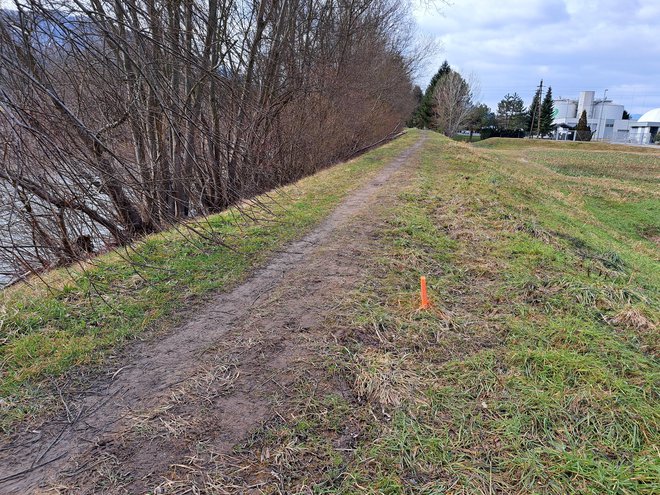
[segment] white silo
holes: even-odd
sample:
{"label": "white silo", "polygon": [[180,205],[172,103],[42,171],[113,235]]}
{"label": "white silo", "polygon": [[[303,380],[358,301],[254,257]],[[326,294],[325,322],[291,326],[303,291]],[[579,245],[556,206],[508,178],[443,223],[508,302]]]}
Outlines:
{"label": "white silo", "polygon": [[605,119],[612,119],[617,120],[622,119],[624,109],[623,105],[614,104],[609,101],[606,101],[598,106],[601,108],[594,112],[594,117]]}
{"label": "white silo", "polygon": [[577,103],[575,100],[567,99],[559,99],[553,101],[553,106],[554,110],[553,115],[553,119],[569,119],[576,118],[577,107]]}
{"label": "white silo", "polygon": [[586,111],[587,117],[589,118],[593,117],[593,104],[595,95],[595,91],[583,91],[580,92],[577,109],[577,118],[581,118],[580,117],[583,111]]}

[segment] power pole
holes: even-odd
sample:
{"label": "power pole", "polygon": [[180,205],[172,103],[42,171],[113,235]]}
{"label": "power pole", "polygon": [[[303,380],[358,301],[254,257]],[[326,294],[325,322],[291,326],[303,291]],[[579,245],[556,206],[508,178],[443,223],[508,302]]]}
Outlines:
{"label": "power pole", "polygon": [[537,112],[538,110],[539,118],[539,124],[538,122],[539,130],[539,134],[540,132],[540,113],[542,93],[543,81],[542,79],[537,90],[539,96],[536,109],[534,107],[534,112],[532,116],[530,128],[530,140],[532,137]]}
{"label": "power pole", "polygon": [[543,80],[541,80],[540,83],[539,87],[539,91],[538,110],[539,108],[538,115],[538,116],[537,138],[539,138],[540,134],[541,118],[541,112],[543,96]]}
{"label": "power pole", "polygon": [[[601,127],[602,122],[603,112],[606,100],[608,89],[604,89],[604,94],[603,101],[601,105],[601,109],[599,118],[598,123],[597,134],[601,134],[601,136],[600,140],[604,141],[605,128]],[[598,140],[598,135],[597,138]]]}

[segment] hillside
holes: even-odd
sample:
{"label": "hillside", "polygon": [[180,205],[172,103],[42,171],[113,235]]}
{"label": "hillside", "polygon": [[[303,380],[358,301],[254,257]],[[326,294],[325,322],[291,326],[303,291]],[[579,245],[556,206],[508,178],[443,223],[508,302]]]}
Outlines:
{"label": "hillside", "polygon": [[[253,205],[242,205],[260,218],[233,220],[237,209],[199,222],[214,226],[214,237],[185,229],[154,235],[132,247],[93,259],[86,267],[57,271],[2,293],[2,410],[5,435],[0,445],[0,492],[24,493],[42,482],[65,493],[422,493],[591,493],[652,494],[660,490],[659,427],[660,215],[660,152],[644,149],[494,138],[468,146],[429,132],[408,131],[405,136],[350,162],[336,166],[255,201],[270,205],[271,215]],[[427,277],[432,308],[419,310],[419,276]]]}

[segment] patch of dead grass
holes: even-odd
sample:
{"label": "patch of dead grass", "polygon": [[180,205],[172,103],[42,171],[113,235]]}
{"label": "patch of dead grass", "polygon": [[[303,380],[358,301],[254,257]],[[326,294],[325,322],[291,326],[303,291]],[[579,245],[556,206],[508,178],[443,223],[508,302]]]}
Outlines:
{"label": "patch of dead grass", "polygon": [[606,321],[614,326],[618,326],[637,331],[647,331],[652,332],[657,329],[657,324],[645,315],[641,310],[630,305],[627,305],[611,318],[607,318]]}
{"label": "patch of dead grass", "polygon": [[375,349],[367,349],[355,358],[353,370],[354,374],[354,389],[359,399],[364,399],[378,403],[384,408],[390,406],[400,406],[404,401],[419,400],[419,393],[422,383],[419,376],[406,361],[411,357],[407,355],[398,356],[390,352],[385,352]]}

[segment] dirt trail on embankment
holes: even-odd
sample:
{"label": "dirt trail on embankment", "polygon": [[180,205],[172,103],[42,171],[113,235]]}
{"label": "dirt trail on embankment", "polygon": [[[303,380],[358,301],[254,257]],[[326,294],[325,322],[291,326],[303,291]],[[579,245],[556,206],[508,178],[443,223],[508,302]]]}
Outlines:
{"label": "dirt trail on embankment", "polygon": [[333,338],[324,332],[323,321],[331,315],[339,295],[356,288],[361,272],[360,253],[375,240],[367,212],[397,193],[396,184],[410,174],[416,152],[422,147],[423,137],[383,168],[375,178],[345,199],[323,223],[299,241],[294,242],[234,290],[219,294],[197,312],[194,318],[162,338],[137,344],[127,352],[123,364],[107,383],[93,388],[77,399],[66,404],[66,416],[49,421],[37,432],[22,433],[0,448],[0,490],[1,494],[54,492],[67,493],[147,493],[160,482],[170,466],[199,448],[200,443],[218,453],[228,452],[273,414],[273,400],[285,395],[316,348]]}

